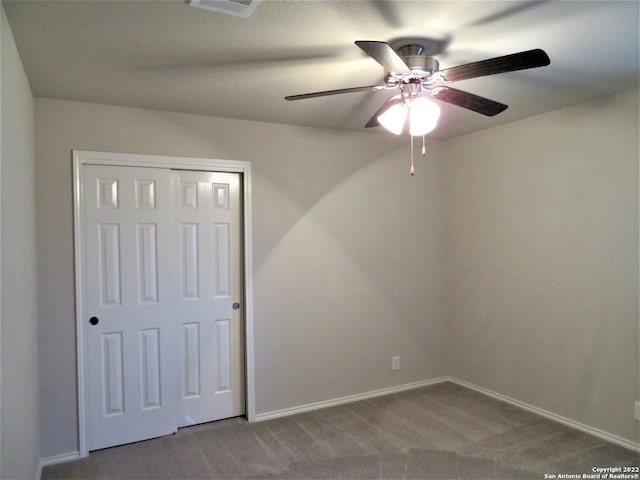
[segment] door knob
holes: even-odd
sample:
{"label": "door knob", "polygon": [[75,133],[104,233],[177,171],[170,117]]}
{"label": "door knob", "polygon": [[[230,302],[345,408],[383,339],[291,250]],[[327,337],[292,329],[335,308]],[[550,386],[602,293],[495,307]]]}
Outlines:
{"label": "door knob", "polygon": [[232,307],[235,311],[236,310],[240,309],[240,303],[236,302],[234,303],[233,303]]}
{"label": "door knob", "polygon": [[94,326],[98,324],[99,323],[99,319],[98,318],[94,316],[89,319],[89,323]]}

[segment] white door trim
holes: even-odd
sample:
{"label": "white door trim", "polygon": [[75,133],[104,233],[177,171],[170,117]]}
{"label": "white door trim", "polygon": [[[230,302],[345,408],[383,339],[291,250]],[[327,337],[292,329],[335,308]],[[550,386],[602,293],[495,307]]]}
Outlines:
{"label": "white door trim", "polygon": [[83,246],[82,170],[82,166],[86,164],[120,166],[127,166],[241,173],[243,185],[242,197],[244,238],[243,243],[245,338],[245,350],[246,414],[250,422],[255,421],[254,338],[253,317],[251,205],[251,164],[247,161],[240,161],[213,159],[132,154],[124,154],[73,150],[73,175],[74,215],[75,297],[78,399],[79,452],[81,457],[88,456],[85,370],[84,333],[86,312],[84,311]]}

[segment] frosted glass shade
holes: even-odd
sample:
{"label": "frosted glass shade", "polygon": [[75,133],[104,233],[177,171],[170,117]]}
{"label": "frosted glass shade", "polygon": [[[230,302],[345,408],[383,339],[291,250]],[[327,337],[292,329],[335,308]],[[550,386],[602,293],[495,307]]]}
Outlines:
{"label": "frosted glass shade", "polygon": [[403,102],[395,103],[377,117],[379,123],[389,131],[397,135],[401,135],[408,117],[409,120],[409,131],[411,136],[421,136],[430,132],[436,127],[440,114],[440,109],[436,104],[426,98],[419,96]]}
{"label": "frosted glass shade", "polygon": [[396,103],[387,109],[381,114],[377,118],[380,124],[389,131],[397,135],[401,134],[408,115],[408,107],[403,103]]}
{"label": "frosted glass shade", "polygon": [[436,104],[423,97],[418,97],[411,102],[409,109],[409,114],[410,136],[421,136],[430,132],[436,127],[440,114],[440,109]]}

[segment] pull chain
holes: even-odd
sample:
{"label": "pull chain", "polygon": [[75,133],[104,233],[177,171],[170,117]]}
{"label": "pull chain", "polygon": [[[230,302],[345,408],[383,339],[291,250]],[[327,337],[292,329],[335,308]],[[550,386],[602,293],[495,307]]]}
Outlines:
{"label": "pull chain", "polygon": [[410,135],[411,149],[411,158],[410,175],[413,176],[415,175],[414,161],[413,156],[414,158],[414,153],[413,136]]}
{"label": "pull chain", "polygon": [[[414,147],[413,136],[410,135],[411,149],[411,156],[410,175],[413,176],[415,175],[414,160]],[[426,156],[425,136],[423,134],[422,139],[422,148],[421,153],[423,157]]]}

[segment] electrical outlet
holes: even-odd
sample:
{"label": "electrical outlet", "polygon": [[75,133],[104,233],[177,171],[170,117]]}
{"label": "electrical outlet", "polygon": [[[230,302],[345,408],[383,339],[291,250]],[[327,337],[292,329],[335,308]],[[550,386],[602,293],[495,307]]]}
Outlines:
{"label": "electrical outlet", "polygon": [[392,359],[392,370],[399,370],[400,368],[400,356],[393,356]]}
{"label": "electrical outlet", "polygon": [[640,421],[640,401],[636,401],[635,404],[635,412],[634,414],[635,420]]}

